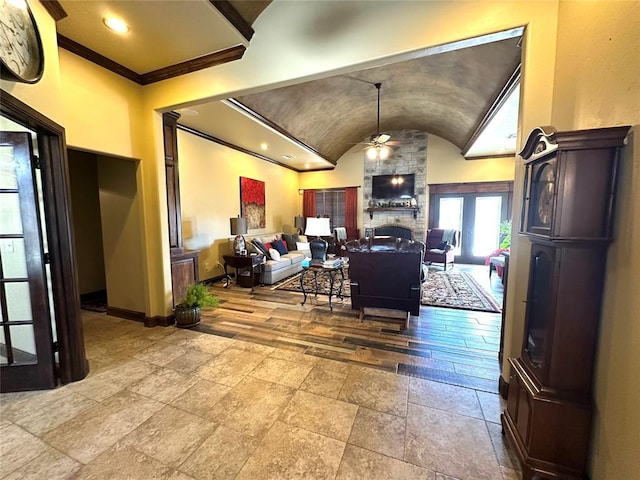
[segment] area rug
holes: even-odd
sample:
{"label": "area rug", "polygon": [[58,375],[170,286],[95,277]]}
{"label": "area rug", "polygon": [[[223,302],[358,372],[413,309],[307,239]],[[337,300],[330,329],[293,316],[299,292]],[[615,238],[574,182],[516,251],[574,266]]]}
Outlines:
{"label": "area rug", "polygon": [[[285,279],[279,283],[272,287],[272,289],[291,291],[303,293],[300,282],[301,272]],[[330,283],[328,274],[320,274],[317,276],[318,286],[318,293],[321,294],[328,295],[329,291]],[[309,293],[313,292],[315,295],[314,275],[310,273],[307,273],[304,278],[305,286],[305,291]],[[342,297],[350,297],[350,289],[348,275],[348,268],[344,268],[344,279],[342,291]],[[337,295],[339,286],[340,275],[336,273],[334,288],[334,295]]]}
{"label": "area rug", "polygon": [[428,280],[423,286],[422,304],[439,307],[500,313],[502,308],[491,295],[469,273],[460,271],[429,271]]}

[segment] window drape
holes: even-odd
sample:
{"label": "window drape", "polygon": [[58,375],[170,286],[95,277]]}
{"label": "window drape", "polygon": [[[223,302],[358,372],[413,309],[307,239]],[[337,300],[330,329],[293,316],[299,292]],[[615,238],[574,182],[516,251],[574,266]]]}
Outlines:
{"label": "window drape", "polygon": [[304,190],[303,195],[303,215],[305,218],[314,217],[316,216],[316,208],[315,204],[316,200],[315,194],[315,190]]}
{"label": "window drape", "polygon": [[345,227],[352,229],[357,228],[357,197],[358,199],[357,187],[346,187],[345,190]]}

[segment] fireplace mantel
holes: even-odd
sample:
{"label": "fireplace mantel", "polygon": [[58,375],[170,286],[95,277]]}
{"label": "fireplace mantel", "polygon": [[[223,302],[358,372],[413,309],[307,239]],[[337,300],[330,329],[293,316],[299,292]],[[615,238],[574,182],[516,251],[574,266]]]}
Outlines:
{"label": "fireplace mantel", "polygon": [[374,212],[379,211],[412,212],[413,214],[413,218],[416,219],[419,211],[419,207],[369,207],[367,210],[371,219],[373,219]]}

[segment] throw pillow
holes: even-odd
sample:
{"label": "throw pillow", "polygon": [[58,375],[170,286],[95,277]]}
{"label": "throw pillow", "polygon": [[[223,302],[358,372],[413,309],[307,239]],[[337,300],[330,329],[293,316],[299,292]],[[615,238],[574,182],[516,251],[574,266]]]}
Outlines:
{"label": "throw pillow", "polygon": [[278,241],[274,241],[272,245],[275,250],[277,250],[280,255],[284,255],[288,253],[288,251],[287,246],[285,242],[281,240],[276,240]]}
{"label": "throw pillow", "polygon": [[296,249],[300,251],[307,250],[305,251],[310,251],[310,246],[308,242],[296,242]]}
{"label": "throw pillow", "polygon": [[267,250],[272,249],[273,247],[272,243],[268,242],[263,242],[264,245]]}
{"label": "throw pillow", "polygon": [[308,242],[308,239],[306,235],[298,235],[298,239],[297,240],[298,242],[302,242],[304,243]]}
{"label": "throw pillow", "polygon": [[280,254],[276,249],[272,248],[270,249],[269,250],[269,254],[272,260],[277,261],[279,261],[281,257],[280,258]]}
{"label": "throw pillow", "polygon": [[288,251],[296,250],[296,243],[298,240],[298,235],[296,234],[283,234],[283,239],[286,243]]}
{"label": "throw pillow", "polygon": [[268,250],[260,240],[254,239],[253,238],[252,243],[257,250],[261,253],[265,255],[267,259],[270,259],[270,256]]}

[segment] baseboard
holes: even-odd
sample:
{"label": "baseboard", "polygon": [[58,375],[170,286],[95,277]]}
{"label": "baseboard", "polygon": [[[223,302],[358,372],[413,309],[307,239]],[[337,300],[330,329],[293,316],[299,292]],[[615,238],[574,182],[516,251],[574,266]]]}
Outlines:
{"label": "baseboard", "polygon": [[[224,279],[226,275],[219,275],[205,279],[201,279],[199,283],[214,283]],[[235,275],[233,271],[232,271],[228,274],[232,277],[236,276]]]}
{"label": "baseboard", "polygon": [[507,400],[508,398],[509,383],[503,379],[502,375],[501,374],[499,378],[498,387],[499,393],[503,399]]}
{"label": "baseboard", "polygon": [[145,314],[142,312],[134,311],[117,307],[107,306],[107,314],[113,316],[127,319],[132,320],[143,323],[145,322]]}
{"label": "baseboard", "polygon": [[107,314],[115,317],[127,319],[142,323],[147,327],[153,327],[158,326],[167,327],[175,324],[175,320],[174,315],[149,317],[144,314],[145,313],[116,307],[107,306]]}

